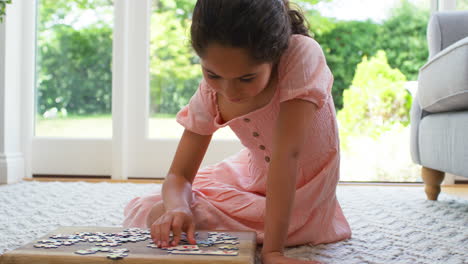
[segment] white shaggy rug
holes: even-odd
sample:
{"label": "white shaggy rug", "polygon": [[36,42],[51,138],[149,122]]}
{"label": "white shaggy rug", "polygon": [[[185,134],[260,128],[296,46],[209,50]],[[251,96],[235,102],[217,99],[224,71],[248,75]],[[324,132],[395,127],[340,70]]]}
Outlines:
{"label": "white shaggy rug", "polygon": [[[328,263],[352,264],[373,263],[412,263],[421,263],[468,264],[468,201],[441,193],[438,202],[427,201],[422,187],[414,187],[338,186],[337,195],[353,231],[353,237],[348,240],[332,244],[326,244],[315,246],[302,246],[286,249],[286,256],[304,259],[313,259]],[[21,182],[16,184],[0,186],[0,255],[32,241],[61,226],[120,226],[123,218],[123,206],[134,197],[160,189],[160,185],[155,184],[62,182]]]}

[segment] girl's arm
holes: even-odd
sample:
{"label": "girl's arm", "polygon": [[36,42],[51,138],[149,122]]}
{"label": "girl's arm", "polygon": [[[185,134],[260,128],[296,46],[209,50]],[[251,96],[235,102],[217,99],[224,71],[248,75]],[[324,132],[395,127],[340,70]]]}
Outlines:
{"label": "girl's arm", "polygon": [[288,231],[290,217],[293,205],[296,187],[296,178],[298,161],[303,149],[311,146],[304,146],[304,140],[308,123],[311,115],[316,110],[316,106],[310,102],[298,99],[294,99],[281,103],[279,116],[273,138],[272,157],[267,180],[266,195],[265,234],[262,255],[274,252],[283,252],[284,246]]}
{"label": "girl's arm", "polygon": [[202,161],[211,140],[212,135],[200,135],[185,129],[178,146],[172,163],[167,176],[162,187],[162,193],[165,209],[170,210],[181,208],[186,209],[190,207],[192,196],[192,191],[191,186],[193,181]]}
{"label": "girl's arm", "polygon": [[192,184],[207,149],[212,136],[210,135],[201,135],[185,130],[180,141],[166,179],[162,188],[162,193],[164,212],[151,226],[151,234],[158,246],[166,247],[170,243],[169,238],[170,230],[174,235],[172,243],[173,246],[177,245],[181,237],[181,232],[186,231],[189,242],[193,244],[196,243],[194,235],[195,226],[190,206],[192,202]]}

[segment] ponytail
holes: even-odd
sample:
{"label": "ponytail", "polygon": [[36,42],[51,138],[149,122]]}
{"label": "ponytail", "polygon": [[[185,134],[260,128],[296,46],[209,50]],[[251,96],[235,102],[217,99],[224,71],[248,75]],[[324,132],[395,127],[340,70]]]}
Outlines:
{"label": "ponytail", "polygon": [[298,34],[310,37],[308,28],[309,24],[303,14],[299,7],[295,4],[295,9],[291,9],[290,5],[289,0],[280,0],[278,1],[282,1],[285,7],[289,17],[291,24],[291,28],[292,34]]}

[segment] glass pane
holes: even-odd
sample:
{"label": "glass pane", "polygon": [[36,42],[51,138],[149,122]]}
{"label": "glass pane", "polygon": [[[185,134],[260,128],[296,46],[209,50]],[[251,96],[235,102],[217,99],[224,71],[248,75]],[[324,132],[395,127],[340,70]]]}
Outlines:
{"label": "glass pane", "polygon": [[457,5],[457,9],[460,10],[468,10],[468,0],[457,0],[456,5]]}
{"label": "glass pane", "polygon": [[112,1],[106,0],[85,0],[81,1],[63,0],[39,0],[38,5],[37,38],[37,107],[35,135],[40,136],[65,137],[112,137],[111,106],[112,75],[111,70],[112,53],[113,7]]}
{"label": "glass pane", "polygon": [[[428,52],[426,38],[426,29],[430,14],[430,0],[393,0],[389,1],[359,0],[296,0],[295,3],[304,11],[309,22],[311,34],[321,44],[335,78],[332,94],[335,102],[340,130],[342,161],[342,181],[368,181],[421,182],[420,167],[411,161],[409,148],[409,113],[417,83],[418,69],[427,62]],[[150,136],[155,137],[179,137],[183,128],[175,122],[174,117],[178,110],[186,104],[196,89],[201,76],[197,57],[192,52],[189,45],[189,25],[193,1],[154,1],[151,36],[151,104]],[[215,136],[236,137],[230,130],[224,134],[215,132]]]}
{"label": "glass pane", "polygon": [[302,2],[315,39],[321,44],[335,79],[333,90],[340,132],[341,148],[341,181],[380,181],[403,182],[420,182],[420,166],[413,164],[410,155],[409,113],[412,101],[412,96],[417,86],[418,69],[427,61],[428,53],[426,38],[426,29],[430,14],[430,0],[393,0],[389,1],[361,0],[319,0],[315,6]]}
{"label": "glass pane", "polygon": [[[193,51],[190,45],[190,18],[195,2],[191,0],[177,0],[160,1],[154,0],[151,21],[150,66],[150,107],[149,136],[155,138],[179,138],[183,132],[184,128],[175,121],[175,116],[180,109],[188,103],[191,97],[195,92],[202,77],[201,69],[199,59]],[[214,133],[213,138],[236,139],[235,135],[228,126]]]}

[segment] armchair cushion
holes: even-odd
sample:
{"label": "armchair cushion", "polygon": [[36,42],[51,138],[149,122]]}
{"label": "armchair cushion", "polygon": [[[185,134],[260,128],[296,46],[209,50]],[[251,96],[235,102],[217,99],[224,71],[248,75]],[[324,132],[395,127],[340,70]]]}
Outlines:
{"label": "armchair cushion", "polygon": [[446,48],[435,56],[420,69],[418,84],[419,82],[418,92],[419,102],[422,109],[428,112],[437,113],[437,112],[454,111],[468,109],[468,37],[464,38]]}

